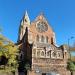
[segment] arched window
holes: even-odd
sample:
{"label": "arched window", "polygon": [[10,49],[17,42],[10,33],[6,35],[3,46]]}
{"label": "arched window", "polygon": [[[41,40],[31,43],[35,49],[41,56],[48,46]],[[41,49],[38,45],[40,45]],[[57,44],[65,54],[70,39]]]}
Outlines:
{"label": "arched window", "polygon": [[44,52],[42,50],[41,55],[42,56],[44,56]]}
{"label": "arched window", "polygon": [[37,51],[37,56],[40,56],[40,51]]}
{"label": "arched window", "polygon": [[41,42],[44,42],[44,36],[41,36]]}
{"label": "arched window", "polygon": [[46,35],[46,43],[48,43],[48,37]]}
{"label": "arched window", "polygon": [[53,37],[51,37],[51,44],[53,44]]}
{"label": "arched window", "polygon": [[38,43],[39,41],[39,35],[37,35],[36,40]]}
{"label": "arched window", "polygon": [[60,55],[62,54],[58,53],[58,57],[62,56]]}
{"label": "arched window", "polygon": [[54,57],[56,57],[56,52],[53,52],[52,55]]}

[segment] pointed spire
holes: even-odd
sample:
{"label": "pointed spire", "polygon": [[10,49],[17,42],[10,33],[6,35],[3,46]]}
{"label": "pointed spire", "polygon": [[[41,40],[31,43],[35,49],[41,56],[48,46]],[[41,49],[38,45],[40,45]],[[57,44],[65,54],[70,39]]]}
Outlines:
{"label": "pointed spire", "polygon": [[30,25],[30,20],[27,12],[26,10],[24,17],[24,22],[29,25]]}
{"label": "pointed spire", "polygon": [[23,36],[24,36],[26,27],[28,27],[29,29],[30,21],[27,11],[26,11],[20,23],[19,31],[19,35],[18,40],[22,40]]}

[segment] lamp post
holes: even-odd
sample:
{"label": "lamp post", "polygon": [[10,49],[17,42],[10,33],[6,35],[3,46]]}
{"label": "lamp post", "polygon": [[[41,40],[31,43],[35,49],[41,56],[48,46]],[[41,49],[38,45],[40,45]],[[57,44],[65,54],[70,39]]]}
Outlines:
{"label": "lamp post", "polygon": [[70,40],[74,38],[75,37],[72,37],[68,38],[68,46],[69,56],[70,61],[71,59],[70,48]]}

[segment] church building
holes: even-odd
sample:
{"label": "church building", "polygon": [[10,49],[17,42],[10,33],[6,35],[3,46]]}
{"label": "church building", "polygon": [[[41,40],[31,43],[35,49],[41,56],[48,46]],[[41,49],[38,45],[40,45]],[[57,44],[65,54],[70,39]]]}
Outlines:
{"label": "church building", "polygon": [[[22,19],[20,23],[19,32],[18,38],[18,42],[17,42],[19,46],[20,50],[20,55],[19,60],[20,58],[19,63],[20,63],[19,68],[20,72],[21,70],[22,72],[25,67],[27,71],[27,75],[68,75],[67,66],[68,53],[66,49],[63,45],[59,47],[57,47],[55,33],[52,28],[50,24],[49,24],[47,20],[44,16],[43,14],[39,14],[33,22],[31,22],[27,12],[26,12]],[[27,70],[28,69],[30,70]]]}

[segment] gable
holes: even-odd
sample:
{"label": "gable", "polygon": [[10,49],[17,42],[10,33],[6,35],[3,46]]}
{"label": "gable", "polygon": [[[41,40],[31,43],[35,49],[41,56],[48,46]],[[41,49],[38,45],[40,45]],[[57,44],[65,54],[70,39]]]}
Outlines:
{"label": "gable", "polygon": [[[48,38],[48,40],[51,45],[51,39],[52,37],[54,43],[55,41],[55,35],[53,34],[55,34],[52,29],[43,15],[40,15],[37,17],[36,18],[31,24],[30,27],[30,32],[31,32],[34,39],[36,39],[36,38],[38,34],[39,38],[45,37],[44,38],[46,39],[47,36]],[[43,39],[40,41],[42,42]]]}

